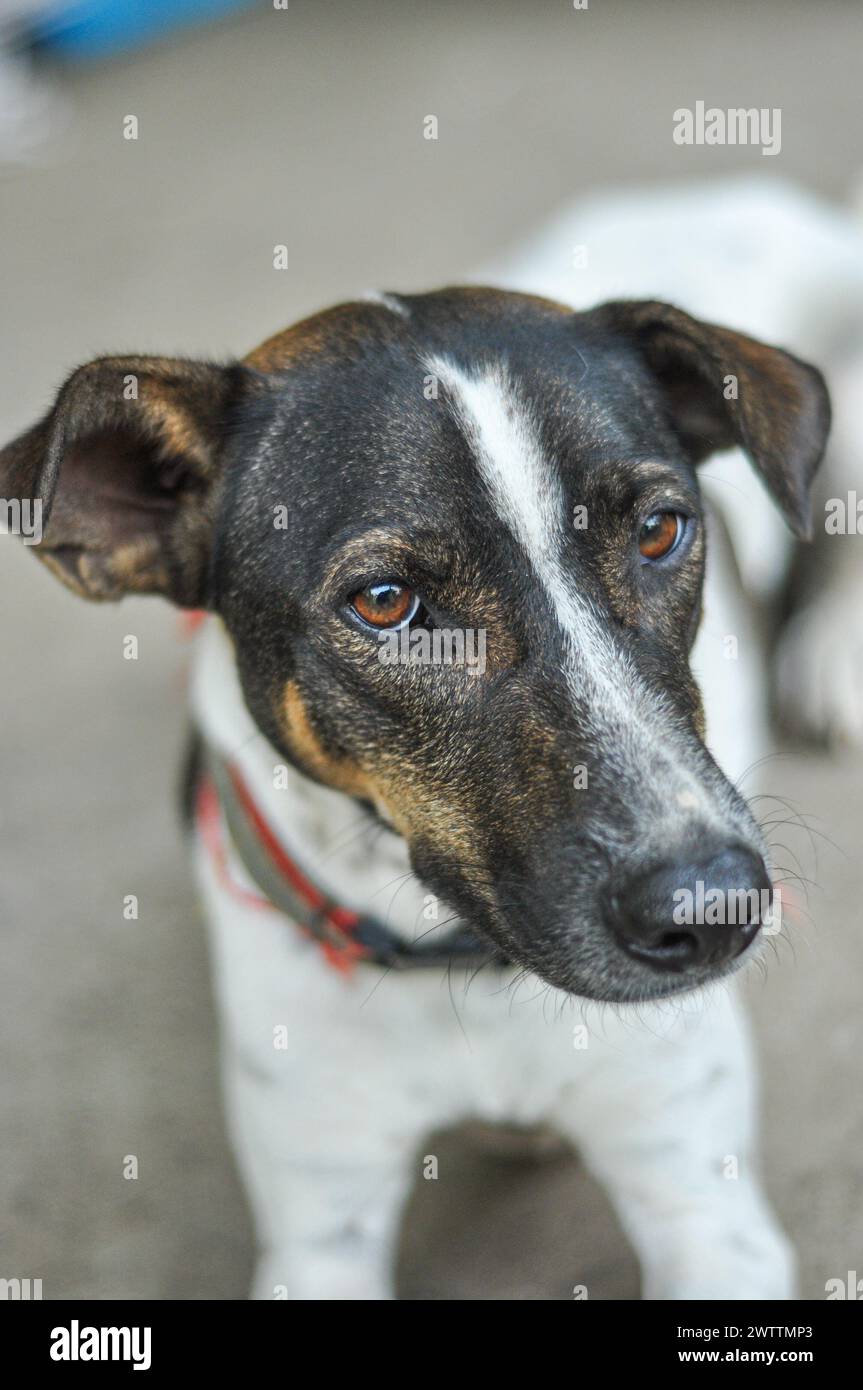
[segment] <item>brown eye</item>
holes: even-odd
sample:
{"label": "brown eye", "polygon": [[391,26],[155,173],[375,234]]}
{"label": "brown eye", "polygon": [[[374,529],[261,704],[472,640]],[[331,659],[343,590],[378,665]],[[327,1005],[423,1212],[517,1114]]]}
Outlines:
{"label": "brown eye", "polygon": [[645,559],[654,560],[662,559],[674,550],[682,537],[685,527],[685,519],[679,514],[668,511],[660,511],[650,515],[640,528],[638,539],[640,553]]}
{"label": "brown eye", "polygon": [[351,608],[362,621],[378,629],[397,628],[404,626],[416,613],[419,607],[419,600],[415,590],[396,582],[381,582],[370,585],[354,594],[350,599]]}

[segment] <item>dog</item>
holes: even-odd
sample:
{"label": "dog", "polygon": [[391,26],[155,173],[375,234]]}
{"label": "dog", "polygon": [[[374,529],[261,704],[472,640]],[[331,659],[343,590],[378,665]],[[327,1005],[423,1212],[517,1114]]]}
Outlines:
{"label": "dog", "polygon": [[[741,450],[794,537],[812,534],[810,490],[827,441],[831,405],[821,372],[798,356],[656,298],[619,298],[573,311],[570,283],[547,298],[530,292],[537,262],[512,268],[520,288],[467,286],[422,294],[374,294],[312,316],[230,364],[135,356],[99,358],[71,374],[46,417],[0,454],[0,492],[43,502],[43,538],[32,550],[77,595],[103,601],[148,592],[208,615],[198,635],[191,697],[197,737],[189,769],[196,865],[211,933],[228,1121],[261,1243],[253,1294],[256,1298],[390,1299],[401,1209],[420,1170],[424,1135],[469,1118],[556,1129],[605,1187],[641,1262],[646,1299],[792,1298],[795,1257],[763,1194],[754,1143],[755,1067],[731,977],[759,954],[775,898],[769,846],[736,781],[761,750],[765,725],[764,649],[746,583],[746,536],[705,507],[696,471],[722,450]],[[721,922],[679,908],[707,897],[742,909]],[[568,241],[590,222],[582,207],[561,222]],[[467,660],[467,635],[482,634],[482,660]],[[729,633],[739,649],[731,662],[719,650]],[[643,224],[630,206],[630,243]],[[604,226],[620,226],[613,199]]]}

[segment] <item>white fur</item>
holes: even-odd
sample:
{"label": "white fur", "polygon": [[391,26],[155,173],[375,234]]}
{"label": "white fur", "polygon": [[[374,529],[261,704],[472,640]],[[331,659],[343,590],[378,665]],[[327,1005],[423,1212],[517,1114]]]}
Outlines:
{"label": "white fur", "polygon": [[702,781],[690,772],[684,751],[675,749],[672,731],[660,742],[654,731],[664,723],[657,699],[641,679],[635,666],[610,639],[594,609],[579,591],[577,577],[569,574],[563,560],[564,533],[568,522],[562,488],[542,454],[538,433],[515,386],[501,367],[473,377],[443,359],[430,359],[426,365],[442,384],[470,444],[498,515],[521,546],[529,564],[542,585],[567,644],[565,675],[575,706],[590,710],[592,723],[620,748],[627,748],[630,762],[651,767],[651,787],[656,789],[657,834],[664,834],[663,818],[680,807],[699,808],[704,829],[722,829],[723,813],[708,800]]}
{"label": "white fur", "polygon": [[375,303],[386,308],[401,318],[410,319],[410,314],[407,307],[397,296],[378,291],[368,291],[361,297],[369,302]]}
{"label": "white fur", "polygon": [[[606,1009],[567,998],[532,981],[483,970],[467,988],[467,974],[392,973],[361,966],[347,979],[327,966],[318,948],[274,912],[255,910],[227,892],[201,845],[196,855],[212,936],[229,1120],[255,1212],[262,1252],[254,1289],[261,1298],[384,1298],[392,1296],[393,1252],[401,1209],[421,1166],[427,1132],[469,1117],[553,1125],[572,1141],[607,1190],[640,1257],[646,1298],[764,1298],[792,1296],[794,1260],[761,1193],[753,1148],[754,1071],[743,1021],[731,990],[639,1009]],[[827,301],[840,344],[853,298],[863,302],[863,271],[848,227],[794,194],[740,185],[726,194],[652,193],[567,210],[525,258],[496,273],[498,282],[587,303],[609,294],[656,295],[818,358],[820,344],[809,340]],[[201,634],[194,691],[196,717],[207,738],[238,761],[261,806],[302,864],[346,905],[383,915],[408,938],[428,929],[423,888],[410,874],[404,848],[393,835],[376,838],[350,801],[291,772],[286,791],[273,786],[278,756],[256,730],[242,702],[229,642],[214,621]],[[764,674],[751,608],[735,579],[733,557],[717,531],[708,572],[704,621],[692,663],[705,691],[710,743],[729,775],[739,777],[765,747]],[[489,444],[489,418],[499,431],[487,453],[488,485],[548,587],[562,624],[585,622],[568,586],[561,584],[553,543],[553,502],[543,495],[543,473],[530,467],[532,440],[511,414],[489,411],[482,383],[458,383],[462,401]],[[737,458],[716,495],[732,517],[743,509],[750,525],[734,535],[738,559],[751,586],[769,592],[784,553],[766,501]],[[574,245],[588,244],[590,272],[583,280],[569,269]],[[738,637],[738,660],[727,660],[727,636]],[[274,1029],[287,1027],[287,1048],[274,1046]],[[713,256],[716,276],[705,275],[705,257]],[[243,868],[232,860],[231,873],[243,883]]]}

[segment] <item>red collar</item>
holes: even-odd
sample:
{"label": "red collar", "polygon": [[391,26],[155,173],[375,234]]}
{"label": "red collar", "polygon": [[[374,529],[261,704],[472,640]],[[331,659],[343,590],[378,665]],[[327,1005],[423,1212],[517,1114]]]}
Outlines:
{"label": "red collar", "polygon": [[[261,810],[237,764],[210,752],[196,792],[196,823],[222,886],[240,901],[259,910],[278,911],[319,944],[328,963],[343,973],[350,973],[360,961],[390,968],[445,967],[456,965],[504,964],[500,957],[459,926],[440,943],[406,942],[381,920],[340,906],[293,860]],[[226,837],[247,874],[261,892],[250,891],[232,875]]]}

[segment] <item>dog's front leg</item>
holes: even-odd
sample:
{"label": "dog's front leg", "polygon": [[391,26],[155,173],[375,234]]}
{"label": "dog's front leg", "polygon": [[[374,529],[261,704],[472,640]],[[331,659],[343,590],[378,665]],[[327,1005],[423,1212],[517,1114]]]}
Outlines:
{"label": "dog's front leg", "polygon": [[394,1298],[393,1277],[400,1216],[415,1173],[413,1146],[400,1142],[371,1144],[370,1121],[358,1123],[348,1104],[342,1127],[332,1132],[326,1120],[320,1145],[313,1138],[318,1116],[314,1104],[303,1114],[306,1097],[282,1094],[267,1076],[250,1075],[240,1059],[227,1063],[226,1088],[233,1139],[252,1206],[261,1250],[252,1287],[253,1299],[346,1300],[381,1300]]}
{"label": "dog's front leg", "polygon": [[208,911],[216,992],[222,1024],[222,1069],[227,1121],[253,1213],[261,1255],[253,1286],[254,1297],[266,1299],[381,1299],[392,1298],[394,1253],[401,1209],[416,1172],[415,1149],[433,1118],[411,1101],[411,1077],[389,1048],[385,1020],[376,1027],[360,1008],[370,986],[353,989],[296,936],[283,918],[227,896],[209,855],[199,846],[197,868]]}
{"label": "dog's front leg", "polygon": [[703,1017],[677,1021],[670,1036],[645,1035],[636,1053],[591,1040],[595,1063],[569,1092],[558,1125],[576,1142],[588,1166],[605,1187],[641,1262],[645,1299],[782,1299],[794,1297],[794,1262],[790,1247],[764,1196],[753,1159],[753,1070],[744,1023],[735,1002],[729,996],[708,1006]]}
{"label": "dog's front leg", "polygon": [[404,1198],[404,1174],[383,1166],[355,1172],[346,1168],[326,1175],[297,1171],[285,1173],[284,1209],[270,1248],[264,1248],[259,1256],[251,1291],[253,1299],[338,1300],[386,1300],[394,1298],[394,1266],[399,1220]]}

